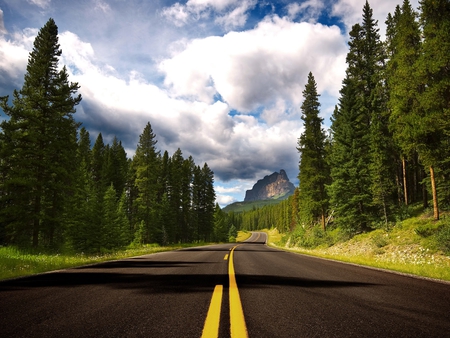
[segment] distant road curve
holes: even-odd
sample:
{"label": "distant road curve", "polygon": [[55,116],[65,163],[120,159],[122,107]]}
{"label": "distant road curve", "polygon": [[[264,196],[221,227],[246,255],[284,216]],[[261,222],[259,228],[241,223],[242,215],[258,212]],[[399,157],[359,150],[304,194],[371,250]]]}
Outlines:
{"label": "distant road curve", "polygon": [[263,244],[267,244],[268,235],[264,232],[252,232],[250,237],[246,240],[245,239],[244,243],[252,243]]}

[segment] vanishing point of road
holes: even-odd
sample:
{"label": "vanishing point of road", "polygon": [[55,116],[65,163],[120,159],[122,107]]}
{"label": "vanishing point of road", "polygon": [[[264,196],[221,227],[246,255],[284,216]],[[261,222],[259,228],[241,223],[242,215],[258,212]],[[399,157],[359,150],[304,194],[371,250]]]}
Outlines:
{"label": "vanishing point of road", "polygon": [[0,337],[197,337],[270,338],[284,337],[450,337],[450,284],[418,278],[276,250],[265,245],[266,233],[256,232],[244,243],[205,246],[137,257],[0,282]]}

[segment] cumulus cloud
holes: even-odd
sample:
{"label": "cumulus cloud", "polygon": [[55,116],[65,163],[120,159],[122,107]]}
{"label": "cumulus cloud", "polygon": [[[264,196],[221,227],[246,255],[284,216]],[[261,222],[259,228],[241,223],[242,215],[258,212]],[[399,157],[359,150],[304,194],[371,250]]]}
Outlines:
{"label": "cumulus cloud", "polygon": [[[345,25],[348,32],[355,23],[362,22],[362,12],[365,2],[358,0],[339,0],[332,6],[331,15],[341,18]],[[388,13],[393,13],[397,4],[391,0],[377,0],[376,2],[370,1],[368,2],[373,10],[373,16],[375,20],[378,20],[378,25],[380,28],[380,32],[383,38],[385,31],[385,22]],[[409,0],[413,8],[418,8],[419,5],[418,0]],[[398,4],[401,5],[402,1],[398,1]]]}
{"label": "cumulus cloud", "polygon": [[[17,87],[21,84],[28,60],[29,53],[32,48],[34,40],[37,34],[37,29],[26,29],[22,31],[11,34],[8,34],[4,28],[4,34],[0,36],[0,85],[4,91],[12,92],[13,88],[12,86]],[[0,27],[3,26],[3,19]],[[5,86],[10,86],[12,87],[5,88]]]}
{"label": "cumulus cloud", "polygon": [[43,9],[44,9],[48,8],[51,2],[51,0],[27,0],[29,3],[39,7]]}
{"label": "cumulus cloud", "polygon": [[303,21],[307,21],[313,23],[317,22],[317,20],[325,6],[324,0],[307,0],[300,4],[296,2],[291,3],[286,6],[287,11],[289,19],[293,20],[299,17]]}
{"label": "cumulus cloud", "polygon": [[161,15],[178,27],[181,27],[187,24],[196,22],[202,19],[206,19],[212,16],[215,17],[214,22],[222,26],[227,30],[238,27],[244,26],[247,21],[248,15],[248,11],[255,7],[257,3],[257,0],[189,0],[184,6],[178,2],[171,6],[165,8],[161,11]]}
{"label": "cumulus cloud", "polygon": [[3,35],[7,33],[7,30],[5,29],[3,17],[3,12],[0,8],[0,35]]}
{"label": "cumulus cloud", "polygon": [[160,69],[165,75],[165,83],[176,97],[190,97],[207,102],[212,102],[218,93],[232,108],[242,112],[250,112],[263,105],[273,105],[280,99],[299,105],[303,88],[309,71],[315,74],[319,91],[326,91],[337,97],[345,69],[345,55],[347,51],[344,38],[336,26],[330,27],[319,24],[295,23],[286,18],[271,16],[259,23],[254,29],[243,32],[231,32],[222,37],[215,36],[191,41],[182,52],[160,63]]}
{"label": "cumulus cloud", "polygon": [[179,147],[187,155],[193,155],[197,162],[207,162],[221,182],[238,178],[252,180],[284,166],[288,173],[294,176],[297,164],[295,145],[301,131],[301,122],[298,116],[291,116],[283,102],[279,103],[280,113],[275,106],[263,114],[272,115],[270,125],[260,121],[259,117],[232,113],[229,104],[220,100],[212,100],[208,96],[205,101],[200,97],[174,96],[171,92],[146,81],[137,71],[131,72],[127,78],[120,78],[112,67],[99,63],[91,45],[82,41],[73,33],[65,32],[60,35],[60,41],[63,52],[63,62],[68,65],[72,81],[79,81],[83,97],[81,118],[89,130],[101,131],[107,140],[115,134],[123,141],[129,153],[133,151],[143,127],[149,120],[157,136],[159,147],[172,153]]}

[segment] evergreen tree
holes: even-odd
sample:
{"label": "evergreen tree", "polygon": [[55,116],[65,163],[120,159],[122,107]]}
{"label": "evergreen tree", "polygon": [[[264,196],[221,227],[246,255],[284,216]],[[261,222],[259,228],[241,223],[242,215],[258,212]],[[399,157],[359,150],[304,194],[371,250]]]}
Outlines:
{"label": "evergreen tree", "polygon": [[182,179],[183,173],[182,168],[184,160],[181,149],[178,148],[172,156],[170,161],[169,174],[169,194],[170,208],[172,213],[170,231],[171,229],[170,237],[172,242],[179,243],[182,239],[182,234],[181,225],[183,221],[181,212],[182,208]]}
{"label": "evergreen tree", "polygon": [[119,199],[125,188],[128,170],[128,166],[127,155],[122,145],[121,141],[114,137],[112,145],[108,149],[107,153],[105,157],[104,178],[103,178],[106,185],[108,185],[112,183],[117,194],[117,199]]}
{"label": "evergreen tree", "polygon": [[157,151],[155,146],[157,142],[156,137],[149,122],[148,122],[140,136],[135,155],[133,159],[133,164],[136,174],[135,185],[137,189],[137,196],[136,201],[138,213],[138,220],[143,222],[145,230],[145,243],[155,240],[157,230],[152,225],[156,219],[157,201],[157,192],[159,191],[158,182],[160,167],[159,151]]}
{"label": "evergreen tree", "polygon": [[227,214],[221,210],[220,206],[216,203],[214,214],[214,222],[213,241],[218,242],[228,242],[228,238],[229,228],[227,222]]}
{"label": "evergreen tree", "polygon": [[439,219],[439,211],[437,191],[437,178],[435,172],[449,155],[448,147],[450,134],[450,20],[450,2],[446,0],[419,0],[421,11],[421,22],[424,40],[421,53],[417,63],[417,74],[418,82],[424,86],[419,98],[420,111],[415,128],[417,143],[417,150],[422,161],[429,169],[432,192],[435,220]]}
{"label": "evergreen tree", "polygon": [[66,233],[67,239],[74,249],[81,251],[89,251],[91,243],[90,234],[92,227],[93,212],[92,203],[95,197],[93,193],[92,186],[91,157],[92,158],[89,134],[84,127],[80,130],[76,160],[77,165],[75,185],[75,191],[70,201],[71,208],[68,214],[69,222],[69,226]]}
{"label": "evergreen tree", "polygon": [[418,112],[418,99],[419,95],[422,90],[415,74],[415,66],[421,52],[421,42],[419,25],[416,20],[416,14],[412,9],[409,1],[405,0],[401,8],[397,6],[394,16],[387,20],[389,36],[387,48],[389,52],[389,60],[387,64],[387,80],[389,91],[388,107],[390,112],[389,119],[389,129],[393,134],[393,138],[397,146],[401,152],[402,170],[403,198],[405,205],[409,205],[408,179],[407,160],[413,160],[417,149],[417,143],[413,136]]}
{"label": "evergreen tree", "polygon": [[192,194],[193,173],[195,166],[192,156],[188,157],[190,158],[184,160],[182,166],[182,173],[180,185],[181,185],[181,225],[180,223],[182,237],[181,238],[182,242],[191,242],[194,238],[195,227],[190,218],[191,214]]}
{"label": "evergreen tree", "polygon": [[329,170],[325,158],[325,141],[326,137],[322,125],[323,119],[319,117],[319,110],[320,104],[318,99],[317,86],[311,71],[308,76],[308,81],[303,92],[304,101],[301,107],[304,124],[304,131],[298,141],[298,146],[297,150],[301,153],[301,157],[299,167],[299,200],[300,222],[304,224],[311,224],[320,221],[325,231],[325,221],[328,204],[328,198],[325,189],[325,184],[329,183]]}
{"label": "evergreen tree", "polygon": [[104,143],[102,134],[99,133],[92,149],[91,164],[91,192],[90,209],[92,213],[91,220],[88,229],[87,235],[89,246],[92,250],[97,252],[101,249],[103,232],[102,227],[102,220],[104,200],[105,193],[108,187],[105,183],[104,179],[107,148]]}
{"label": "evergreen tree", "polygon": [[333,139],[332,144],[332,153],[330,157],[332,182],[329,189],[331,205],[336,212],[336,222],[348,231],[353,232],[369,229],[372,222],[378,215],[378,208],[375,204],[380,204],[378,198],[374,198],[374,192],[382,196],[388,188],[378,178],[390,170],[383,167],[374,169],[374,158],[379,165],[384,165],[388,150],[373,144],[376,140],[386,137],[385,121],[381,105],[383,97],[380,93],[382,87],[380,73],[383,68],[384,55],[377,28],[377,23],[373,18],[373,12],[366,0],[363,10],[363,23],[354,25],[351,31],[349,44],[350,48],[347,58],[348,67],[341,91],[341,97],[339,101],[339,109],[335,111],[332,120]]}
{"label": "evergreen tree", "polygon": [[210,240],[212,233],[214,222],[214,217],[215,203],[216,197],[214,187],[214,174],[207,164],[206,162],[201,170],[201,176],[202,180],[201,187],[202,194],[201,207],[198,219],[199,219],[200,227],[201,231],[200,238],[206,241]]}
{"label": "evergreen tree", "polygon": [[56,236],[61,236],[64,230],[64,215],[67,208],[68,196],[72,195],[74,166],[73,158],[76,151],[76,136],[78,125],[73,118],[75,107],[81,100],[81,95],[76,95],[78,84],[69,82],[66,67],[58,71],[58,59],[62,54],[58,41],[58,29],[53,19],[49,19],[39,32],[34,42],[33,50],[30,54],[22,89],[13,93],[12,107],[8,103],[8,97],[1,97],[0,106],[9,118],[1,123],[3,144],[1,157],[2,161],[2,210],[1,215],[2,223],[7,225],[9,237],[13,242],[27,244],[31,241],[34,246],[38,246],[41,239],[47,244],[52,245]]}
{"label": "evergreen tree", "polygon": [[332,146],[330,161],[332,182],[329,188],[331,210],[335,212],[335,220],[338,225],[350,232],[355,232],[367,228],[370,220],[368,210],[372,200],[370,192],[370,173],[369,169],[370,159],[370,141],[369,137],[370,115],[364,107],[363,97],[365,85],[362,79],[364,70],[360,55],[363,48],[363,38],[361,25],[355,24],[350,33],[350,50],[347,56],[348,66],[342,88],[340,92],[339,109],[335,109],[332,118]]}

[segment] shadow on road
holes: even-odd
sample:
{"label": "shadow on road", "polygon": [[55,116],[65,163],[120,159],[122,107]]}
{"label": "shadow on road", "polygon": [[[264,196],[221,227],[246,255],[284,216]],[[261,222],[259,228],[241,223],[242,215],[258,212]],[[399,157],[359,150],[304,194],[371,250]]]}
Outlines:
{"label": "shadow on road", "polygon": [[[119,289],[133,289],[144,294],[153,293],[169,293],[202,292],[213,289],[215,285],[220,284],[228,288],[228,275],[224,266],[224,274],[197,274],[192,270],[204,265],[217,263],[205,262],[175,261],[153,261],[138,257],[131,259],[104,263],[96,265],[76,268],[57,272],[38,275],[8,281],[0,282],[0,292],[7,291],[21,290],[31,288],[66,287],[77,287],[89,285],[103,285],[107,287]],[[332,288],[369,287],[377,284],[344,281],[304,279],[280,276],[248,275],[242,275],[236,274],[238,288],[268,288],[276,286],[292,286],[302,288]],[[201,269],[202,272],[208,269]]]}

